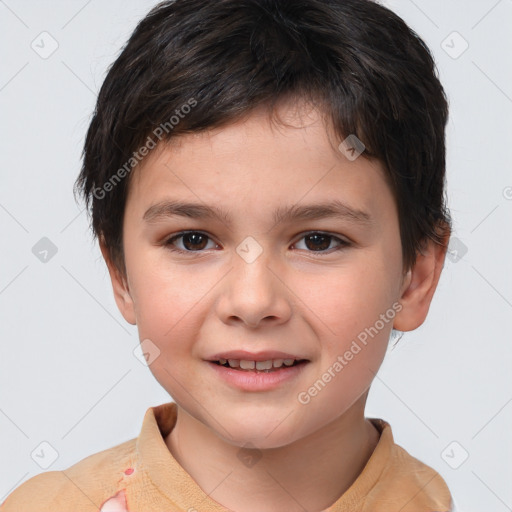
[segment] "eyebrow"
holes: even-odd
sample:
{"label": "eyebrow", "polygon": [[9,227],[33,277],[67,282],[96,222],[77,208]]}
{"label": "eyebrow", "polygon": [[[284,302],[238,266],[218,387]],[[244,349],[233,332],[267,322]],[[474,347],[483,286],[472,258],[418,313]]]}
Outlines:
{"label": "eyebrow", "polygon": [[[333,200],[328,202],[306,205],[279,206],[274,212],[273,219],[275,224],[304,220],[316,220],[328,218],[336,218],[359,224],[372,225],[374,221],[370,214],[362,210],[353,208],[338,200]],[[218,220],[230,227],[232,223],[228,212],[217,206],[186,202],[175,200],[164,200],[149,207],[143,216],[143,220],[148,223],[153,223],[173,217],[184,217],[196,219],[209,219]]]}

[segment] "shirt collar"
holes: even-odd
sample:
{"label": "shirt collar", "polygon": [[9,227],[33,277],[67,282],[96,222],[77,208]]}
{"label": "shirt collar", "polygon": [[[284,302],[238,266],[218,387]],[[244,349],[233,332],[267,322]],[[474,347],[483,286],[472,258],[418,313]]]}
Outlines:
{"label": "shirt collar", "polygon": [[[173,401],[158,406],[149,408],[145,414],[141,431],[136,442],[137,457],[140,462],[141,467],[155,487],[175,506],[183,510],[195,509],[213,512],[227,512],[228,509],[222,506],[207,495],[177,461],[170,452],[164,440],[174,427],[177,416],[177,406]],[[378,481],[391,455],[392,447],[394,443],[390,425],[382,419],[374,418],[368,418],[380,433],[380,439],[374,451],[361,473],[349,488],[328,510],[332,512],[340,512],[351,511],[366,498]]]}

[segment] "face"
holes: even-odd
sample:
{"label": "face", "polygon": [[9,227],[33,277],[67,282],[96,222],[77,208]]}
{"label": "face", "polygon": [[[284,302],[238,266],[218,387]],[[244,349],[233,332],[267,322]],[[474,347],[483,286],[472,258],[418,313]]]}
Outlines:
{"label": "face", "polygon": [[[138,326],[140,339],[160,353],[150,364],[151,372],[186,413],[229,443],[242,445],[249,441],[262,448],[282,446],[307,436],[340,418],[365,395],[383,359],[404,285],[400,236],[396,206],[379,162],[360,157],[350,161],[340,150],[316,109],[299,112],[283,106],[280,114],[287,126],[272,124],[264,113],[254,112],[244,121],[200,134],[185,135],[168,146],[156,149],[132,178],[126,204],[123,230],[127,289],[116,298],[125,318]],[[227,369],[231,362],[250,368]]]}

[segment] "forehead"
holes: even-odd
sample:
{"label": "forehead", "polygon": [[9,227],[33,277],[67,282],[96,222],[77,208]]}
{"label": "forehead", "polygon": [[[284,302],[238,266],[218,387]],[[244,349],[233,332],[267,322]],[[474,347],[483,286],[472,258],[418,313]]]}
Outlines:
{"label": "forehead", "polygon": [[275,215],[277,205],[321,202],[338,200],[354,210],[372,212],[377,215],[394,206],[383,168],[378,160],[361,157],[351,160],[337,147],[340,142],[326,123],[321,112],[313,108],[284,107],[278,113],[279,121],[275,122],[264,111],[256,111],[244,119],[212,130],[183,135],[157,147],[134,172],[130,183],[126,209],[137,212],[138,218],[142,218],[150,206],[167,199],[181,199],[221,207],[226,215],[231,207],[235,214],[251,213],[258,216],[267,210]]}

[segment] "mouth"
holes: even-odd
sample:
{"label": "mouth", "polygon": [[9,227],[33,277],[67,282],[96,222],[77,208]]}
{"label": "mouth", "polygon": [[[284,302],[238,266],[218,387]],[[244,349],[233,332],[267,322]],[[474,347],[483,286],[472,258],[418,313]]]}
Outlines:
{"label": "mouth", "polygon": [[225,352],[219,352],[210,356],[206,360],[216,376],[233,388],[246,392],[268,392],[286,386],[291,386],[293,382],[299,379],[305,368],[311,361],[303,356],[275,350],[268,350],[256,352],[244,350],[232,350]]}
{"label": "mouth", "polygon": [[302,365],[309,361],[305,359],[285,358],[280,358],[264,360],[258,360],[232,359],[218,358],[220,359],[209,361],[223,367],[244,372],[263,373],[269,373],[277,371],[281,369]]}

